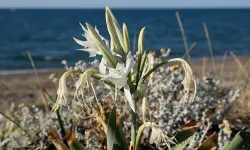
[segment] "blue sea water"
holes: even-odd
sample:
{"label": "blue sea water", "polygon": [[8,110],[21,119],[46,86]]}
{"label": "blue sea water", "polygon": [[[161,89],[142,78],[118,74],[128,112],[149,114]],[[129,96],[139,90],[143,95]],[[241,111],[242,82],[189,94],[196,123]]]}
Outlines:
{"label": "blue sea water", "polygon": [[[96,25],[102,35],[107,38],[109,37],[106,27],[105,20],[105,13],[104,9],[92,9],[73,10],[67,9],[63,10],[18,10],[6,10],[0,10],[0,70],[30,69],[31,67],[26,51],[29,51],[35,61],[37,68],[57,68],[62,67],[61,60],[66,59],[71,65],[78,60],[90,61],[87,53],[75,50],[81,47],[74,42],[72,37],[82,38],[81,35],[83,32],[78,22],[87,22],[93,25]],[[131,40],[135,37],[138,37],[139,32],[142,27],[146,26],[145,41],[145,48],[151,48],[157,50],[161,48],[171,48],[171,57],[181,57],[185,52],[182,37],[176,17],[174,12],[179,11],[185,30],[187,39],[189,46],[195,41],[198,43],[191,53],[191,56],[198,58],[210,55],[203,27],[203,22],[207,23],[215,57],[222,57],[225,51],[232,51],[238,55],[245,56],[250,54],[250,9],[208,9],[204,10],[200,9],[177,10],[173,9],[169,10],[165,9],[115,9],[113,12],[120,23],[126,23],[128,28]]]}

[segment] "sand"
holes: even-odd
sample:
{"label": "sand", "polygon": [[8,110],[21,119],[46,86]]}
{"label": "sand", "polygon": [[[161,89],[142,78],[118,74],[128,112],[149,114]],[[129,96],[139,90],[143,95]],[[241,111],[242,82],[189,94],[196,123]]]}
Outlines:
{"label": "sand", "polygon": [[[23,104],[31,106],[33,104],[38,104],[38,105],[42,104],[42,98],[41,87],[33,71],[31,69],[31,71],[15,73],[14,72],[9,74],[5,73],[0,75],[0,111],[9,108],[11,103],[19,104]],[[63,72],[63,69],[59,70],[57,69],[56,71],[50,70],[42,71],[38,71],[39,81],[40,79],[41,84],[47,91],[53,95],[55,95],[56,91],[57,85],[52,82],[49,78],[50,74],[55,73],[60,77]]]}
{"label": "sand", "polygon": [[[0,72],[0,111],[4,111],[4,110],[9,108],[11,103],[19,104],[23,104],[30,105],[37,104],[42,105],[42,99],[40,87],[37,79],[35,75],[31,69],[30,71],[12,72]],[[237,80],[236,79],[239,66],[232,58],[228,58],[230,59],[225,60],[224,69],[220,72],[221,68],[222,60],[215,60],[215,70],[218,79],[222,80],[222,85],[229,87],[238,88],[245,84],[246,75],[240,75],[241,79]],[[52,82],[49,78],[51,73],[56,73],[59,77],[63,74],[63,69],[50,69],[46,70],[39,70],[38,72],[39,78],[43,86],[51,95],[55,96],[57,88],[57,85]],[[212,64],[210,59],[205,60],[205,67],[203,67],[204,61],[202,60],[193,60],[192,63],[193,69],[197,78],[201,78],[204,75],[208,75],[209,72],[212,71]],[[247,63],[248,57],[241,57],[240,60],[243,65]],[[250,75],[250,63],[246,68],[246,69]]]}

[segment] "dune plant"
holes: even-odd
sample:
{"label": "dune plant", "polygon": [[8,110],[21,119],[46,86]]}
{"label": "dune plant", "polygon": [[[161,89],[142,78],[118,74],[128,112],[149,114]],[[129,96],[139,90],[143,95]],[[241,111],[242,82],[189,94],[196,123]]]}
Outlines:
{"label": "dune plant", "polygon": [[[48,100],[48,106],[56,112],[45,112],[35,107],[31,109],[27,107],[20,107],[22,111],[14,115],[21,120],[16,121],[21,128],[25,128],[25,136],[30,135],[28,139],[24,141],[23,135],[18,137],[26,144],[15,144],[38,149],[53,149],[54,147],[60,150],[103,149],[114,150],[163,149],[171,149],[175,150],[190,149],[214,149],[218,148],[226,150],[231,150],[238,149],[245,143],[249,141],[249,130],[243,130],[236,135],[232,142],[225,144],[224,141],[228,142],[227,136],[221,132],[226,125],[220,125],[221,129],[218,137],[214,132],[207,134],[211,120],[207,118],[212,115],[208,113],[210,108],[214,109],[217,105],[225,105],[225,109],[229,108],[231,103],[237,98],[239,92],[232,92],[225,94],[221,94],[213,78],[207,78],[198,83],[197,97],[195,99],[196,93],[196,81],[190,65],[182,58],[165,59],[169,52],[162,51],[163,56],[155,57],[154,51],[144,49],[144,40],[145,28],[141,29],[138,40],[138,49],[134,54],[130,47],[130,43],[128,29],[124,23],[122,29],[113,14],[107,6],[106,11],[106,22],[108,31],[110,36],[109,40],[105,39],[96,28],[87,23],[85,25],[80,24],[84,32],[85,41],[75,38],[74,39],[79,45],[84,46],[78,50],[88,52],[91,57],[101,56],[101,62],[95,61],[86,64],[81,61],[76,63],[75,67],[68,67],[66,61],[63,61],[67,70],[60,79],[56,98],[52,97],[45,89],[41,89]],[[0,132],[5,133],[3,137],[0,136],[3,147],[7,149],[11,144],[9,136],[13,131],[13,122],[10,130],[7,122],[0,118],[0,126],[2,121],[6,127],[0,129]],[[216,117],[216,121],[222,120],[223,114],[219,114],[220,118],[215,112]],[[222,142],[218,142],[219,137],[223,137]],[[171,67],[164,67],[167,63]],[[60,134],[56,133],[59,129]],[[198,130],[204,130],[202,133]]]}
{"label": "dune plant", "polygon": [[[110,42],[101,35],[97,29],[86,23],[86,27],[80,23],[80,24],[84,32],[83,36],[87,39],[84,41],[74,38],[74,40],[84,48],[78,49],[89,53],[91,58],[101,54],[101,63],[99,64],[99,68],[89,68],[82,72],[75,70],[70,70],[64,73],[59,82],[59,88],[57,92],[58,95],[56,104],[54,105],[53,110],[57,110],[62,104],[66,104],[68,93],[66,82],[69,76],[74,73],[78,73],[81,75],[76,83],[75,95],[78,97],[79,91],[83,93],[85,87],[89,85],[93,86],[91,78],[95,79],[104,84],[109,88],[114,90],[113,108],[110,114],[107,130],[107,141],[108,149],[112,149],[117,137],[117,132],[121,132],[118,128],[116,124],[116,105],[117,93],[120,92],[124,93],[124,98],[129,105],[131,110],[132,125],[131,130],[131,142],[133,147],[136,147],[137,119],[137,104],[140,98],[142,98],[146,90],[145,87],[147,85],[155,70],[164,65],[171,62],[180,62],[182,65],[185,72],[185,77],[183,81],[184,88],[183,89],[185,98],[183,100],[188,102],[194,100],[196,89],[196,82],[191,68],[185,60],[181,58],[175,58],[164,61],[158,64],[154,65],[154,61],[150,60],[152,53],[145,50],[144,45],[144,40],[145,28],[142,28],[139,35],[137,52],[133,55],[130,47],[130,43],[128,30],[125,23],[121,29],[116,19],[108,7],[106,9],[106,21],[107,27],[110,37]],[[194,87],[193,94],[190,94],[192,84]],[[153,129],[157,126],[150,123]],[[122,146],[126,149],[126,144]],[[96,98],[97,105],[99,103]],[[124,137],[120,137],[121,139],[125,139]],[[123,143],[127,143],[124,140]]]}
{"label": "dune plant", "polygon": [[[79,78],[75,82],[75,92],[74,97],[77,99],[84,99],[85,91],[86,86],[91,88],[95,96],[95,102],[99,108],[99,114],[97,114],[96,119],[102,126],[106,135],[107,141],[107,150],[118,149],[133,149],[137,150],[139,147],[141,135],[146,128],[150,128],[152,131],[149,141],[150,144],[155,144],[157,145],[163,142],[170,149],[184,149],[197,129],[198,129],[198,123],[191,121],[184,125],[180,130],[175,133],[175,137],[170,137],[168,133],[159,125],[151,119],[147,119],[146,114],[146,98],[147,88],[152,81],[155,71],[163,66],[172,62],[176,62],[182,65],[185,75],[182,82],[183,88],[181,94],[181,100],[179,105],[183,105],[185,103],[193,102],[196,95],[196,81],[190,65],[183,58],[175,58],[161,61],[160,63],[156,63],[154,59],[154,53],[145,49],[144,46],[144,41],[145,27],[141,29],[138,40],[138,50],[133,54],[131,50],[128,30],[126,24],[123,24],[122,29],[110,9],[107,6],[106,11],[106,22],[108,31],[110,36],[110,40],[105,39],[99,32],[97,28],[95,28],[86,22],[86,27],[80,23],[81,26],[84,32],[85,41],[75,38],[73,39],[84,48],[78,49],[89,53],[90,57],[101,56],[101,61],[98,67],[94,67],[88,68],[82,71],[71,69],[63,74],[59,81],[59,87],[57,93],[57,100],[52,110],[56,110],[67,103],[69,93],[67,85],[67,79],[74,74],[79,74]],[[122,124],[116,110],[118,106],[117,101],[117,96],[119,93],[123,93],[124,100],[130,105],[131,127],[130,141],[128,141],[122,129]],[[110,110],[107,123],[105,123],[105,112],[96,95],[96,94],[93,82],[97,82],[104,85],[109,89],[113,91],[113,100],[110,104]],[[201,143],[196,149],[215,149],[217,145],[217,140],[215,132],[211,136],[204,140],[204,137],[200,139]],[[140,119],[144,121],[140,127],[137,126],[138,112],[137,105],[142,109]],[[82,147],[79,141],[75,138],[73,138],[78,147]],[[89,108],[92,107],[88,101],[84,102],[85,106]],[[242,138],[236,137],[237,140],[233,140],[233,142],[238,141],[243,142]],[[232,145],[236,145],[230,143],[225,149],[231,149]],[[241,131],[247,134],[250,131]],[[248,135],[243,138],[248,139]],[[237,147],[242,145],[238,143]]]}

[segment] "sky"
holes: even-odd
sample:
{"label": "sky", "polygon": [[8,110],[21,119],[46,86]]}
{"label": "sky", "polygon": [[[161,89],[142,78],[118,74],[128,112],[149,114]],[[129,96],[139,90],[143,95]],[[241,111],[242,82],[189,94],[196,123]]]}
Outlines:
{"label": "sky", "polygon": [[250,8],[250,0],[0,0],[0,7],[3,8],[105,8],[105,6],[108,6],[112,8],[207,8],[207,7],[211,8],[215,8],[242,7],[246,7]]}

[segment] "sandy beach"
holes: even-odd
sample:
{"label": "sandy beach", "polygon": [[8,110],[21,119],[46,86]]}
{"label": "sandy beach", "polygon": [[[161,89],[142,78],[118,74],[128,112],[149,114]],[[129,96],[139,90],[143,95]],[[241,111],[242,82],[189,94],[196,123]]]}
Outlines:
{"label": "sandy beach", "polygon": [[[0,104],[1,102],[0,109],[1,111],[9,108],[11,103],[32,105],[33,104],[42,104],[42,100],[40,88],[38,81],[33,71],[29,70],[30,71],[8,72],[0,72]],[[239,75],[240,79],[237,79],[237,74],[239,66],[232,58],[225,59],[223,70],[221,66],[223,64],[223,60],[215,60],[215,71],[217,75],[217,78],[221,80],[223,86],[237,88],[245,83],[246,75],[241,73]],[[50,74],[56,73],[59,78],[62,74],[64,69],[49,69],[47,70],[38,70],[38,74],[41,84],[51,95],[55,95],[56,91],[57,85],[53,83],[49,78]],[[211,59],[207,58],[206,60],[192,60],[193,69],[197,78],[200,78],[205,75],[212,71],[212,66]],[[240,60],[242,64],[247,66],[246,69],[250,74],[250,64],[246,65],[248,57],[241,57]]]}
{"label": "sandy beach", "polygon": [[[6,108],[10,107],[10,104],[14,102],[16,104],[23,104],[27,105],[38,104],[38,105],[42,103],[41,89],[38,81],[37,78],[32,70],[28,70],[30,71],[17,73],[11,72],[10,74],[4,73],[3,72],[0,76],[0,101],[1,105],[0,106],[0,110],[8,109]],[[49,78],[50,74],[55,73],[60,77],[63,72],[63,69],[57,69],[56,71],[52,70],[48,69],[50,70],[42,71],[38,71],[39,80],[40,80],[42,86],[49,92],[53,95],[54,95],[56,91],[57,85],[52,82]]]}

